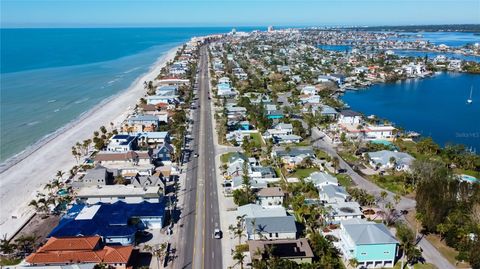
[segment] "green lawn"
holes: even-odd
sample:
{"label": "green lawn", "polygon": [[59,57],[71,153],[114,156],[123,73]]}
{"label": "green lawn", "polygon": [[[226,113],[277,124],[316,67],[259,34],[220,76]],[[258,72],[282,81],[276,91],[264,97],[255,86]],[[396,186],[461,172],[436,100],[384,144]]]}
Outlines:
{"label": "green lawn", "polygon": [[315,154],[318,159],[324,159],[328,160],[332,158],[326,153],[326,152],[319,149],[317,149],[316,151],[315,149]]}
{"label": "green lawn", "polygon": [[405,185],[403,181],[400,176],[388,175],[372,175],[374,176],[369,176],[369,179],[376,184],[382,188],[386,189],[394,193],[399,193],[397,194],[403,195],[408,193],[408,190],[405,189]]}
{"label": "green lawn", "polygon": [[290,177],[294,177],[303,179],[304,178],[308,177],[311,173],[319,171],[319,169],[317,168],[307,168],[303,169],[296,169],[294,173],[287,176]]}
{"label": "green lawn", "polygon": [[299,142],[300,143],[295,143],[295,146],[302,147],[307,146],[311,146],[311,143],[309,138],[308,138],[306,139],[305,139]]}
{"label": "green lawn", "polygon": [[460,169],[456,169],[454,170],[456,174],[464,174],[472,176],[478,179],[480,179],[480,171],[468,170]]}
{"label": "green lawn", "polygon": [[349,175],[343,174],[339,174],[335,176],[338,180],[339,184],[346,188],[350,187],[354,185],[354,183]]}
{"label": "green lawn", "polygon": [[220,157],[221,162],[223,163],[227,163],[229,159],[234,153],[235,152],[230,152],[228,153],[222,154]]}
{"label": "green lawn", "polygon": [[251,134],[250,135],[250,136],[253,140],[255,144],[256,147],[262,147],[263,143],[263,141],[260,134],[258,133],[253,133]]}
{"label": "green lawn", "polygon": [[344,159],[346,162],[351,164],[352,163],[356,163],[358,160],[358,158],[351,154],[346,152],[338,152],[338,153],[342,159]]}

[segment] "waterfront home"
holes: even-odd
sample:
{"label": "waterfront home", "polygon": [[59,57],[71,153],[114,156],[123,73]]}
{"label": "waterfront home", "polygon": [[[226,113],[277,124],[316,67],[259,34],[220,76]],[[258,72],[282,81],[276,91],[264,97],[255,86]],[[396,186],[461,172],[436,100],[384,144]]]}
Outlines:
{"label": "waterfront home", "polygon": [[362,123],[362,114],[359,113],[351,110],[341,110],[339,114],[338,123],[343,124],[354,125],[358,125]]}
{"label": "waterfront home", "polygon": [[129,151],[134,150],[136,149],[137,141],[137,136],[134,136],[122,134],[118,134],[111,137],[107,146],[107,151],[116,152],[125,152]]}
{"label": "waterfront home", "polygon": [[320,104],[318,105],[312,105],[312,111],[315,115],[318,113],[319,113],[323,116],[324,116],[328,117],[332,119],[336,119],[338,114],[339,114],[334,108],[327,105]]}
{"label": "waterfront home", "polygon": [[248,240],[256,240],[263,239],[267,240],[278,239],[296,239],[296,235],[297,231],[295,222],[295,218],[292,216],[275,216],[273,217],[267,217],[245,218],[246,230]]}
{"label": "waterfront home", "polygon": [[[268,241],[260,240],[251,240],[247,241],[249,249],[251,260],[263,260],[265,255],[271,255],[277,258],[289,260],[300,264],[303,263],[311,263],[314,256],[313,252],[309,244],[307,239],[303,238],[298,239],[284,239]],[[272,252],[267,254],[265,250],[270,248]]]}
{"label": "waterfront home", "polygon": [[400,171],[406,171],[410,170],[410,167],[414,159],[410,154],[406,153],[387,150],[383,150],[375,152],[369,152],[365,154],[368,157],[369,163],[374,169],[383,169],[381,170],[390,169],[394,169]]}
{"label": "waterfront home", "polygon": [[158,203],[163,195],[164,191],[164,186],[156,186],[136,187],[133,184],[125,185],[116,184],[118,185],[88,186],[79,188],[75,193],[76,198],[80,201],[87,204],[95,204],[100,202],[105,203],[114,203],[118,201],[122,201],[130,204],[146,202]]}
{"label": "waterfront home", "polygon": [[[159,118],[153,115],[138,115],[128,118],[127,121],[128,126],[126,126],[126,131],[130,132],[132,131],[137,132],[150,131],[154,131],[159,124]],[[132,130],[128,129],[132,127]]]}
{"label": "waterfront home", "polygon": [[171,142],[170,141],[170,136],[168,131],[163,131],[165,132],[141,132],[137,133],[138,139],[138,143],[141,145],[163,144]]}
{"label": "waterfront home", "polygon": [[319,188],[318,187],[320,201],[321,201],[328,204],[337,203],[347,202],[351,200],[351,196],[348,193],[344,187],[335,185],[325,185]]}
{"label": "waterfront home", "polygon": [[81,266],[92,268],[97,264],[101,263],[106,264],[109,268],[122,269],[130,268],[130,259],[132,256],[133,246],[106,246],[103,244],[100,236],[79,236],[77,237],[68,237],[62,238],[52,237],[36,251],[28,256],[25,261],[30,268],[46,268],[51,267],[74,268],[77,263],[79,268]]}
{"label": "waterfront home", "polygon": [[148,96],[145,98],[147,102],[147,104],[151,104],[155,105],[163,103],[164,104],[175,104],[179,102],[178,97],[178,95],[166,95],[166,93],[162,95],[156,95]]}
{"label": "waterfront home", "polygon": [[343,220],[356,219],[363,219],[363,214],[358,203],[353,201],[345,202],[336,200],[336,203],[329,203],[324,205],[328,210],[326,217],[327,222],[336,224]]}
{"label": "waterfront home", "polygon": [[139,111],[145,114],[152,114],[158,111],[158,109],[156,105],[152,104],[140,104],[138,107]]}
{"label": "waterfront home", "polygon": [[389,268],[393,267],[398,253],[398,246],[399,242],[396,239],[384,224],[357,219],[353,220],[345,221],[340,222],[340,229],[336,235],[338,234],[340,241],[334,244],[338,247],[343,255],[344,260],[348,261],[352,259],[356,259],[358,263],[358,266],[366,268]]}
{"label": "waterfront home", "polygon": [[75,189],[86,186],[94,186],[111,184],[112,179],[110,174],[105,167],[98,165],[92,169],[87,170],[85,175],[79,179],[72,182],[72,187]]}
{"label": "waterfront home", "polygon": [[62,218],[59,223],[47,237],[66,237],[89,236],[100,236],[105,244],[124,245],[131,245],[135,243],[135,234],[140,230],[147,229],[159,229],[163,227],[165,215],[165,202],[155,203],[151,203],[145,202],[137,204],[130,204],[121,201],[111,204],[98,203],[94,205],[74,204]]}
{"label": "waterfront home", "polygon": [[281,206],[283,203],[284,198],[285,194],[280,187],[266,187],[268,188],[263,188],[258,191],[257,194],[257,204],[259,204],[263,207]]}
{"label": "waterfront home", "polygon": [[337,178],[325,172],[313,172],[306,178],[305,179],[306,182],[312,182],[313,185],[318,189],[322,188],[324,186],[329,185],[333,185],[338,186],[338,182]]}
{"label": "waterfront home", "polygon": [[153,159],[150,151],[139,151],[117,152],[112,152],[100,151],[94,158],[95,164],[99,164],[110,170],[119,170],[122,176],[141,174],[142,175],[151,175],[155,167],[153,164]]}
{"label": "waterfront home", "polygon": [[174,85],[162,85],[158,87],[157,86],[155,93],[157,95],[177,95],[178,93],[178,86]]}
{"label": "waterfront home", "polygon": [[369,125],[364,128],[363,133],[364,131],[364,139],[369,140],[374,140],[391,139],[394,137],[393,133],[396,128],[392,126],[388,125],[380,126]]}

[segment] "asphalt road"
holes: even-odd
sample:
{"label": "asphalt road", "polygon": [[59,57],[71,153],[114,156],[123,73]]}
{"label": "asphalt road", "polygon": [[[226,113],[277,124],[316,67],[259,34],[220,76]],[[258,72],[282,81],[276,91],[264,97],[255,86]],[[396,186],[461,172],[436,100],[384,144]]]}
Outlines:
{"label": "asphalt road", "polygon": [[[195,109],[194,116],[194,123],[192,131],[193,140],[190,148],[194,151],[187,166],[186,184],[184,208],[182,210],[182,222],[184,226],[181,233],[178,248],[178,257],[175,268],[204,268],[213,269],[222,268],[222,252],[220,240],[214,239],[213,234],[215,228],[220,227],[218,199],[216,184],[215,165],[215,159],[213,139],[212,116],[210,107],[209,92],[208,55],[206,45],[200,49],[199,74],[198,84],[199,90],[199,106]],[[199,155],[198,158],[192,157],[195,153]]]}

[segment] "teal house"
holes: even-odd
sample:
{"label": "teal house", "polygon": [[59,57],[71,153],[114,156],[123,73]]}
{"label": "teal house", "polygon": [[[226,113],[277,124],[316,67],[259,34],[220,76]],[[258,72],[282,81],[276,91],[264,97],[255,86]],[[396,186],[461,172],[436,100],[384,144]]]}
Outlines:
{"label": "teal house", "polygon": [[390,232],[386,226],[380,223],[370,222],[366,221],[363,219],[351,219],[353,220],[342,221],[340,225],[341,229],[339,233],[340,237],[340,241],[338,243],[345,260],[347,261],[354,258],[358,261],[358,266],[361,268],[390,268],[394,266],[397,255],[398,247],[399,242],[396,239]]}

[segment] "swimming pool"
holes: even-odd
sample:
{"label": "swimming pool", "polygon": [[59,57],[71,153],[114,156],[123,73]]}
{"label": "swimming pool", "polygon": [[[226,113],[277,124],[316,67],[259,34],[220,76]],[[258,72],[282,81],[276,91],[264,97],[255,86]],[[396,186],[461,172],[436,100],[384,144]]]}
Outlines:
{"label": "swimming pool", "polygon": [[478,179],[472,176],[464,174],[460,175],[460,180],[463,181],[471,183],[474,183],[478,181]]}

